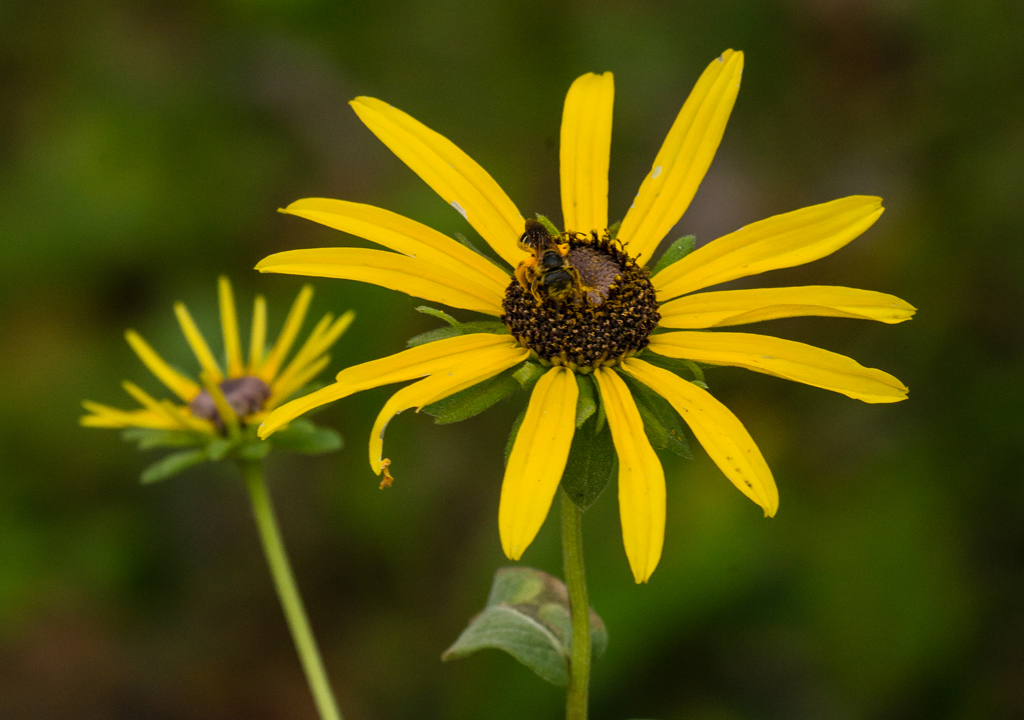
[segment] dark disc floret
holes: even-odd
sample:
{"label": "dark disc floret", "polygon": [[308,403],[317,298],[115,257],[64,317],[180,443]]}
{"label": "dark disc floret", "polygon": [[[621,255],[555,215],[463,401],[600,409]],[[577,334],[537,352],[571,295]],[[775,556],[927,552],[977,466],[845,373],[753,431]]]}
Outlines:
{"label": "dark disc floret", "polygon": [[610,235],[564,233],[557,241],[570,246],[565,259],[578,274],[580,287],[567,297],[557,299],[528,292],[516,278],[508,286],[504,299],[502,321],[522,345],[532,350],[543,363],[566,366],[586,372],[603,365],[611,366],[645,348],[650,335],[660,320],[656,295],[647,269],[639,266]]}

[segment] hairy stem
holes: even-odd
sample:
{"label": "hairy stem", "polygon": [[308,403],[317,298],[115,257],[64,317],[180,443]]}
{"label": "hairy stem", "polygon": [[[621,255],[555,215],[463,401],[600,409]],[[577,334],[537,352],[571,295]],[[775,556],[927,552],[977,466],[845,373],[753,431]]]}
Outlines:
{"label": "hairy stem", "polygon": [[587,720],[591,653],[591,644],[589,612],[582,544],[582,513],[565,492],[561,489],[561,521],[564,574],[569,596],[572,624],[572,639],[567,696],[566,720]]}

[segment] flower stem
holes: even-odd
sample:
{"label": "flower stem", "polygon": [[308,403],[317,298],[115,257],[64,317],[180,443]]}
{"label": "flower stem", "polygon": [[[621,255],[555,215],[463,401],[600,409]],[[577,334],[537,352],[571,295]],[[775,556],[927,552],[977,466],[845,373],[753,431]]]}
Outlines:
{"label": "flower stem", "polygon": [[262,464],[257,461],[244,461],[240,463],[246,482],[266,558],[294,641],[315,702],[322,720],[341,720],[326,674],[321,657],[304,608],[279,531],[272,504],[264,481]]}
{"label": "flower stem", "polygon": [[577,507],[563,489],[561,494],[561,521],[564,574],[569,597],[572,623],[572,636],[566,716],[567,720],[587,720],[591,653],[591,641],[588,602],[582,544],[582,511]]}

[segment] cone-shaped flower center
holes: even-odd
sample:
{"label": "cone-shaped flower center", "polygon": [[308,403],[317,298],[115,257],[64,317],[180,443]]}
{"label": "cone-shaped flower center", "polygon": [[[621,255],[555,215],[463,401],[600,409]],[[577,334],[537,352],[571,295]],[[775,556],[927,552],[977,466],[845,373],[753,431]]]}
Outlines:
{"label": "cone-shaped flower center", "polygon": [[647,346],[648,338],[660,319],[656,294],[646,269],[638,265],[606,231],[601,235],[566,232],[553,239],[540,224],[530,220],[521,244],[533,254],[521,263],[505,294],[501,319],[522,345],[534,351],[542,362],[585,372],[603,365],[614,365]]}
{"label": "cone-shaped flower center", "polygon": [[[248,375],[225,380],[218,385],[227,403],[240,418],[259,411],[271,394],[271,389],[262,379]],[[223,420],[209,391],[204,388],[189,404],[189,410],[193,416],[213,421],[218,428],[223,428]]]}

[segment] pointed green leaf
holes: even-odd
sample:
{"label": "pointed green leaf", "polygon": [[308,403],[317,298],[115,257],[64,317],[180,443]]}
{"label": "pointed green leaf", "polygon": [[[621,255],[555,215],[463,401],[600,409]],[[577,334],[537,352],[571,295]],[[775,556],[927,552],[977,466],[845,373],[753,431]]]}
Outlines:
{"label": "pointed green leaf", "polygon": [[128,442],[136,442],[139,450],[144,450],[167,447],[184,447],[205,444],[207,436],[194,432],[179,430],[162,430],[146,428],[130,428],[122,431],[122,439]]}
{"label": "pointed green leaf", "polygon": [[528,360],[523,362],[515,372],[513,376],[524,390],[528,390],[542,376],[547,372],[547,369],[538,363]]}
{"label": "pointed green leaf", "polygon": [[552,238],[558,238],[561,233],[553,223],[545,216],[538,213],[536,215],[537,219],[546,229]]}
{"label": "pointed green leaf", "polygon": [[188,468],[211,459],[205,449],[198,449],[174,453],[163,458],[145,469],[140,476],[140,481],[144,484],[152,484],[166,479]]}
{"label": "pointed green leaf", "polygon": [[454,327],[461,325],[454,317],[443,311],[429,306],[418,306],[414,309],[418,312],[432,316],[442,320]]}
{"label": "pointed green leaf", "polygon": [[482,412],[519,389],[519,385],[512,376],[512,371],[508,370],[498,375],[422,408],[423,412],[435,417],[435,424],[449,424],[470,418]]}
{"label": "pointed green leaf", "polygon": [[[516,567],[497,570],[485,610],[472,619],[469,625],[442,657],[444,661],[465,657],[481,649],[492,648],[507,652],[547,681],[557,685],[567,685],[572,631],[567,591],[560,580],[532,568]],[[594,611],[590,609],[591,639],[594,657],[599,656],[607,646],[607,633],[603,623]]]}
{"label": "pointed green leaf", "polygon": [[621,227],[622,221],[618,220],[610,225],[608,228],[609,237],[612,241],[617,237],[617,233],[618,233]]}
{"label": "pointed green leaf", "polygon": [[460,335],[478,333],[509,334],[508,328],[502,323],[494,321],[472,321],[467,323],[462,323],[433,329],[415,336],[407,341],[407,347],[413,347]]}
{"label": "pointed green leaf", "polygon": [[668,450],[684,458],[693,459],[686,432],[681,419],[669,402],[645,385],[623,373],[619,375],[624,378],[636,403],[644,424],[645,432],[653,447],[660,450]]}
{"label": "pointed green leaf", "polygon": [[525,418],[526,408],[524,408],[513,423],[506,445],[504,456],[504,465],[507,467],[508,460],[512,450],[520,428]]}
{"label": "pointed green leaf", "polygon": [[689,235],[678,239],[664,252],[655,265],[651,272],[652,276],[656,275],[667,267],[681,259],[692,252],[695,246],[695,236]]}
{"label": "pointed green leaf", "polygon": [[561,485],[575,505],[583,512],[594,503],[616,472],[618,463],[610,432],[606,426],[599,432],[595,432],[597,419],[586,421],[575,433],[562,479]]}
{"label": "pointed green leaf", "polygon": [[642,359],[649,363],[678,374],[687,373],[693,375],[693,382],[704,389],[707,389],[704,376],[703,367],[715,367],[708,365],[702,365],[690,360],[673,358],[656,354],[652,351],[648,350],[643,355]]}
{"label": "pointed green leaf", "polygon": [[575,378],[578,386],[578,395],[575,424],[578,430],[596,411],[597,405],[594,395],[594,388],[592,380],[588,377],[575,374]]}

